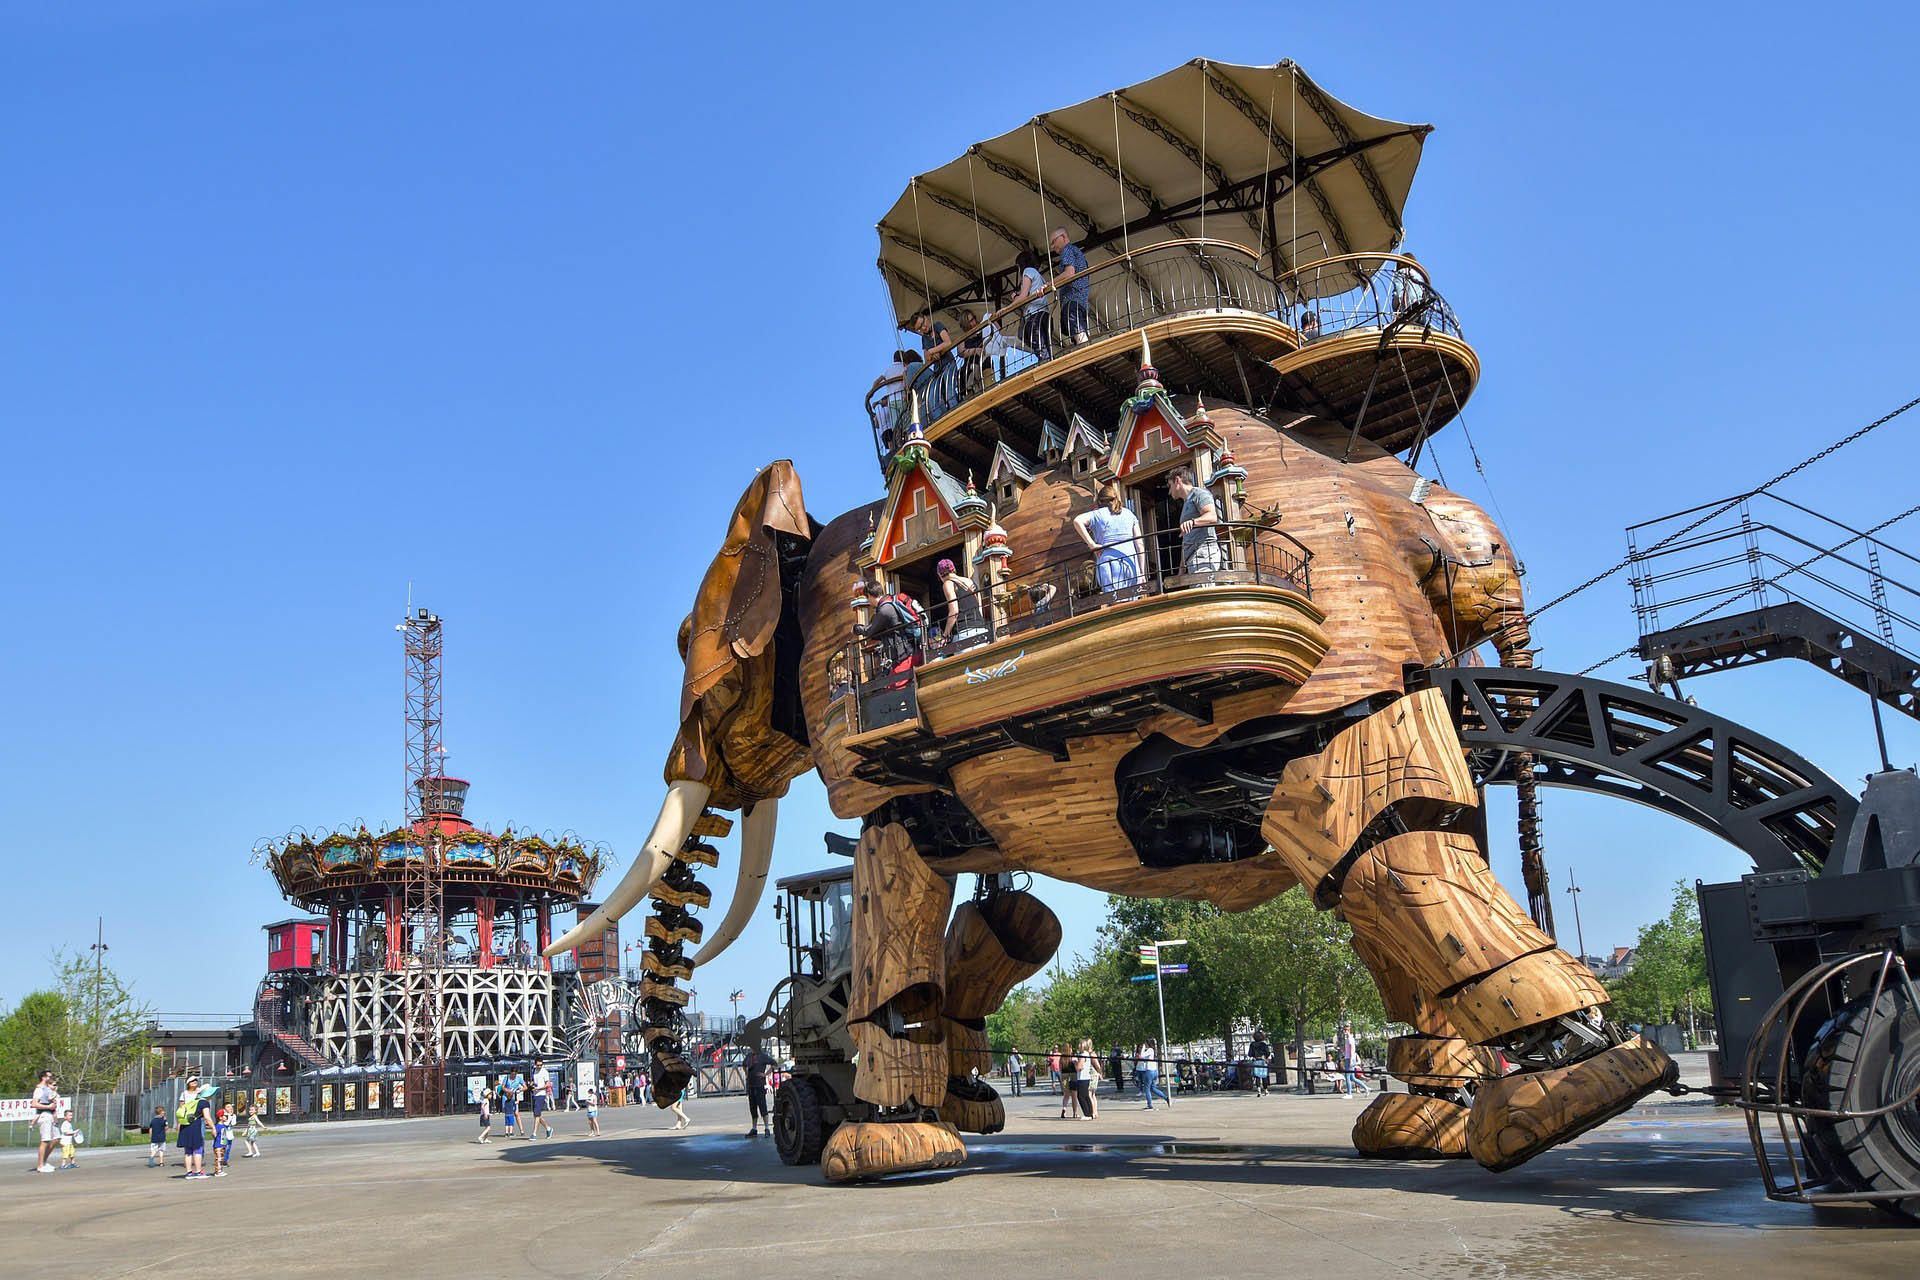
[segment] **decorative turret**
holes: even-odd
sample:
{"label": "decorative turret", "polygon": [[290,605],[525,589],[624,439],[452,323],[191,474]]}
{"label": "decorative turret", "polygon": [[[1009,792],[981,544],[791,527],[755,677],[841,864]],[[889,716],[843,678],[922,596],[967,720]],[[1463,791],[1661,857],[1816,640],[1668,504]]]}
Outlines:
{"label": "decorative turret", "polygon": [[978,523],[983,526],[991,519],[988,501],[979,494],[975,486],[972,472],[969,471],[964,494],[954,505],[954,513],[957,522],[963,527]]}
{"label": "decorative turret", "polygon": [[909,471],[917,469],[927,462],[931,452],[929,444],[922,430],[918,391],[911,395],[911,419],[909,433],[896,455],[895,470]]}
{"label": "decorative turret", "polygon": [[974,559],[975,564],[990,567],[1004,567],[1011,557],[1010,543],[1007,535],[997,520],[997,506],[990,510],[990,522],[981,538],[981,549]]}
{"label": "decorative turret", "polygon": [[1159,381],[1157,371],[1153,366],[1149,340],[1144,328],[1141,333],[1141,353],[1140,376],[1133,398],[1136,402],[1150,399],[1156,394],[1165,394],[1165,388]]}

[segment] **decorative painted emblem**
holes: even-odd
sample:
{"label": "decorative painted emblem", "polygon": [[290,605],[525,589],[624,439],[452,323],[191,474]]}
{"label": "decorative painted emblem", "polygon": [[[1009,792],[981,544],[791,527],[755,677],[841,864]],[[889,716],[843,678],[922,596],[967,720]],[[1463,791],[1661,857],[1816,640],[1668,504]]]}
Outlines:
{"label": "decorative painted emblem", "polygon": [[1014,673],[1017,669],[1018,665],[1026,656],[1024,649],[1017,655],[992,666],[979,669],[966,668],[964,672],[966,684],[971,685],[983,684]]}

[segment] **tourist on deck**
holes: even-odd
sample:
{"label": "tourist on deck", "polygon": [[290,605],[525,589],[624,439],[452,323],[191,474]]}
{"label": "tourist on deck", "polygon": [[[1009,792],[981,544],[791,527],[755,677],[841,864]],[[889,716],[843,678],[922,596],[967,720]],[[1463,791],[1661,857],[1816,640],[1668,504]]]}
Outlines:
{"label": "tourist on deck", "polygon": [[948,326],[924,311],[911,321],[910,327],[921,339],[925,364],[912,378],[912,388],[919,391],[926,405],[929,420],[938,418],[950,408],[954,397],[953,374],[956,367],[953,351],[955,343]]}
{"label": "tourist on deck", "polygon": [[1097,507],[1073,519],[1074,527],[1087,547],[1096,553],[1096,579],[1099,590],[1109,592],[1128,590],[1138,585],[1141,577],[1142,535],[1138,518],[1124,505],[1118,485],[1106,480],[1099,488]]}
{"label": "tourist on deck", "polygon": [[1210,492],[1197,484],[1191,468],[1183,465],[1175,468],[1167,480],[1168,491],[1175,500],[1183,503],[1180,522],[1182,572],[1216,572],[1222,568],[1220,548],[1212,527],[1218,523],[1216,505]]}
{"label": "tourist on deck", "polygon": [[1320,320],[1317,311],[1308,310],[1302,315],[1299,327],[1299,331],[1303,343],[1309,343],[1317,339],[1321,330]]}
{"label": "tourist on deck", "polygon": [[1060,313],[1062,331],[1067,341],[1076,345],[1088,342],[1088,320],[1090,285],[1086,278],[1090,266],[1082,250],[1072,243],[1065,228],[1055,228],[1051,240],[1051,247],[1059,265],[1054,286],[1061,296]]}
{"label": "tourist on deck", "polygon": [[883,671],[903,674],[906,667],[916,664],[920,656],[913,633],[920,623],[900,597],[888,595],[883,585],[870,579],[863,585],[872,615],[868,622],[854,624],[855,635],[874,641],[876,665]]}
{"label": "tourist on deck", "polygon": [[997,338],[997,332],[992,325],[980,326],[980,310],[969,308],[960,312],[961,335],[956,349],[962,363],[962,396],[975,395],[993,384],[993,369],[990,357],[989,343]]}
{"label": "tourist on deck", "polygon": [[1045,277],[1040,270],[1038,256],[1030,250],[1023,250],[1015,260],[1020,272],[1020,288],[1008,305],[1021,307],[1021,343],[1040,361],[1050,360],[1052,353]]}
{"label": "tourist on deck", "polygon": [[942,634],[951,652],[963,650],[987,642],[987,630],[980,606],[980,594],[976,583],[969,577],[958,573],[952,559],[941,559],[935,567],[947,605]]}
{"label": "tourist on deck", "polygon": [[1423,273],[1412,253],[1400,254],[1406,261],[1397,264],[1394,271],[1391,288],[1391,301],[1396,317],[1416,311],[1423,307],[1429,299],[1429,292]]}
{"label": "tourist on deck", "polygon": [[[875,380],[868,393],[873,405],[874,426],[883,438],[895,432],[904,419],[907,388],[913,371],[912,366],[919,362],[919,354],[904,350],[895,350],[892,354],[892,361]],[[878,393],[878,399],[873,398]]]}

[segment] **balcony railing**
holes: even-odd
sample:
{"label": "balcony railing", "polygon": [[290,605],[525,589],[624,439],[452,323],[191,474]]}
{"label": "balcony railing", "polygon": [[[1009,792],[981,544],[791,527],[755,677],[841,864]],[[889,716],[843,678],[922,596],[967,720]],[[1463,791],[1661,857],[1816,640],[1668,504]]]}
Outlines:
{"label": "balcony railing", "polygon": [[944,637],[945,605],[929,610],[924,636],[917,647],[876,637],[852,642],[830,666],[830,701],[853,697],[851,731],[858,733],[900,722],[918,713],[913,694],[916,668],[1013,636],[1030,634],[1115,605],[1183,590],[1225,585],[1275,586],[1310,598],[1310,551],[1292,537],[1269,525],[1247,522],[1224,522],[1198,530],[1204,535],[1190,546],[1178,529],[1145,535],[1131,546],[1117,547],[1104,568],[1094,553],[1080,550],[1010,577],[984,602],[983,628]]}
{"label": "balcony railing", "polygon": [[1396,326],[1430,329],[1463,339],[1456,314],[1433,286],[1424,266],[1410,256],[1398,254],[1350,254],[1319,260],[1280,276],[1277,287],[1284,302],[1283,319],[1300,334],[1302,346],[1348,331]]}
{"label": "balcony railing", "polygon": [[1258,255],[1232,242],[1187,238],[1124,252],[1063,284],[1051,282],[1036,299],[1000,308],[970,329],[948,325],[957,347],[939,371],[917,364],[909,368],[910,387],[885,386],[869,394],[866,406],[883,458],[906,433],[910,391],[919,395],[922,424],[928,425],[1007,378],[1072,350],[1077,344],[1068,327],[1069,314],[1084,285],[1086,334],[1089,341],[1137,329],[1154,320],[1198,312],[1241,311],[1278,318],[1280,297],[1273,280],[1260,269]]}

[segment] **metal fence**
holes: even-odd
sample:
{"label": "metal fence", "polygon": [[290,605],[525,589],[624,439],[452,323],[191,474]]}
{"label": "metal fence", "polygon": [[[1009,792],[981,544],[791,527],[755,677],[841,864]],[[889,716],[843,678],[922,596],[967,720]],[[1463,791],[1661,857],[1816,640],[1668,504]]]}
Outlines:
{"label": "metal fence", "polygon": [[[71,1096],[63,1100],[70,1106],[75,1127],[85,1138],[84,1146],[101,1146],[135,1140],[137,1135],[128,1135],[126,1118],[130,1095],[123,1093],[88,1093]],[[24,1147],[38,1143],[37,1125],[31,1120],[0,1123],[0,1139],[7,1146]]]}

